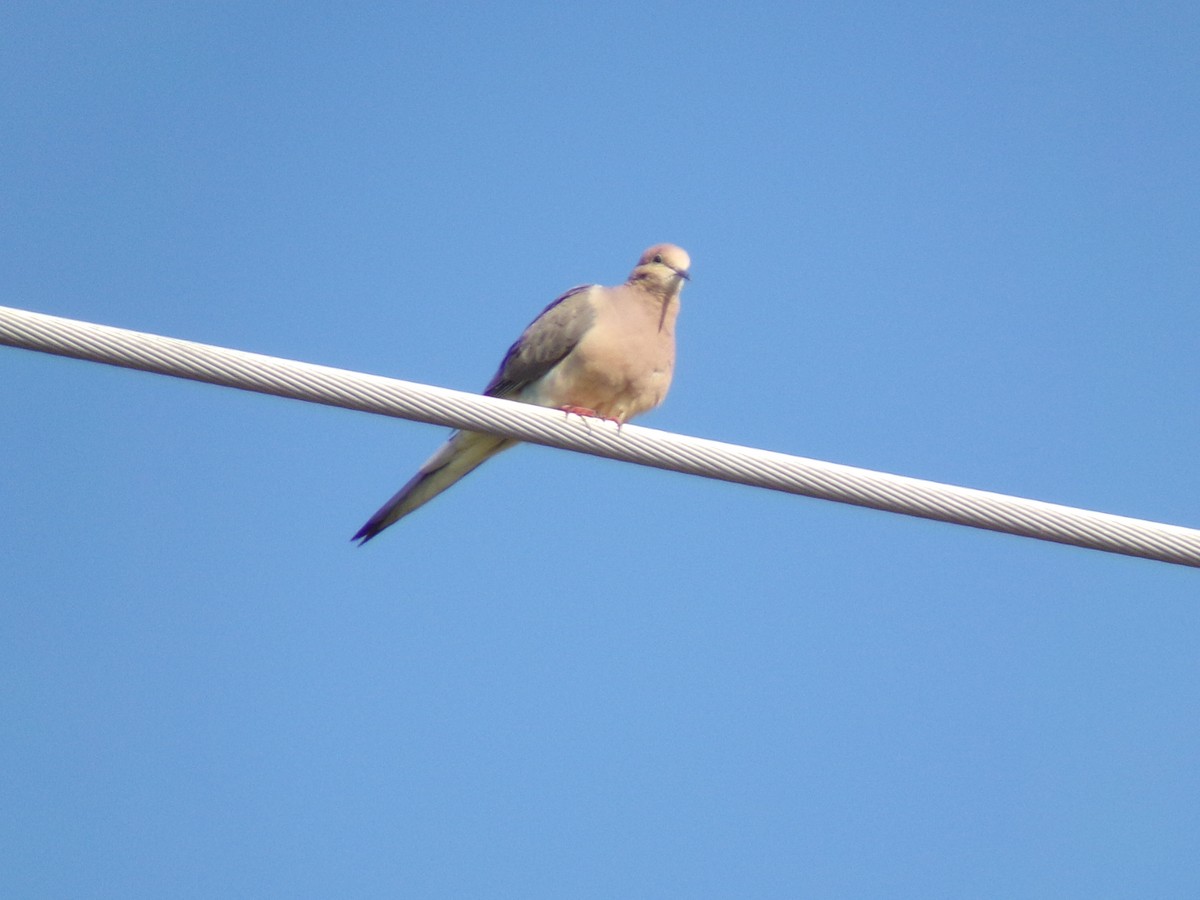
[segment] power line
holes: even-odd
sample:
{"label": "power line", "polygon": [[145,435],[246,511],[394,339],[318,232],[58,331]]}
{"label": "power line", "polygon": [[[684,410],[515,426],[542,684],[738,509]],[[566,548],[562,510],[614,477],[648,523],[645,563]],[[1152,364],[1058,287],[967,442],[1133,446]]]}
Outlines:
{"label": "power line", "polygon": [[1186,528],[884,473],[640,427],[566,416],[562,412],[500,399],[127,330],[0,306],[0,344],[356,410],[477,431],[684,473],[1099,550],[1200,568],[1200,530]]}

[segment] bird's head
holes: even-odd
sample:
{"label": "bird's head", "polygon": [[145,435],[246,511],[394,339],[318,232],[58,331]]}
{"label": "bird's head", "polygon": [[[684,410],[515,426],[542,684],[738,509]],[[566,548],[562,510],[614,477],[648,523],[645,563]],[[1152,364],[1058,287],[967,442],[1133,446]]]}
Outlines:
{"label": "bird's head", "polygon": [[681,290],[683,282],[690,279],[690,258],[682,248],[672,244],[657,244],[647,249],[640,258],[629,279],[631,283],[640,283],[653,290],[669,293],[677,293]]}

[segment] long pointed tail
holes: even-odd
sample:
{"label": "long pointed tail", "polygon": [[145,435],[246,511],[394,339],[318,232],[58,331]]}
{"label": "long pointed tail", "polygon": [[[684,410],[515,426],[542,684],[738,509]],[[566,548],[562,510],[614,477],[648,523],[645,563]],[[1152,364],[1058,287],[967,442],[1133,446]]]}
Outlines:
{"label": "long pointed tail", "polygon": [[491,457],[517,442],[481,433],[459,431],[455,433],[387,503],[382,506],[352,538],[364,544],[379,533],[451,486]]}

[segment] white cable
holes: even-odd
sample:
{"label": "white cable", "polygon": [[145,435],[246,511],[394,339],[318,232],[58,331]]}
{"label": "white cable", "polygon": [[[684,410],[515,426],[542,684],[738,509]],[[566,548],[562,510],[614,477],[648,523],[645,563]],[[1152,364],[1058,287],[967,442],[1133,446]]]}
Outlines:
{"label": "white cable", "polygon": [[148,371],[345,408],[473,430],[701,476],[1111,552],[1200,567],[1200,531],[1191,529],[894,475],[627,425],[619,429],[612,423],[565,415],[561,412],[488,397],[51,316],[0,306],[0,344]]}

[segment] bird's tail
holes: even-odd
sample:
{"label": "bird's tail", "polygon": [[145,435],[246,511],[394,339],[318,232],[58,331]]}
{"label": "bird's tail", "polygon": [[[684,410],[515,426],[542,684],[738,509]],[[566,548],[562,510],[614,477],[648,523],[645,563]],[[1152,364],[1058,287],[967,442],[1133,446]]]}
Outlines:
{"label": "bird's tail", "polygon": [[463,431],[455,433],[387,503],[382,506],[352,538],[364,544],[379,533],[451,486],[491,457],[518,442],[487,434]]}

